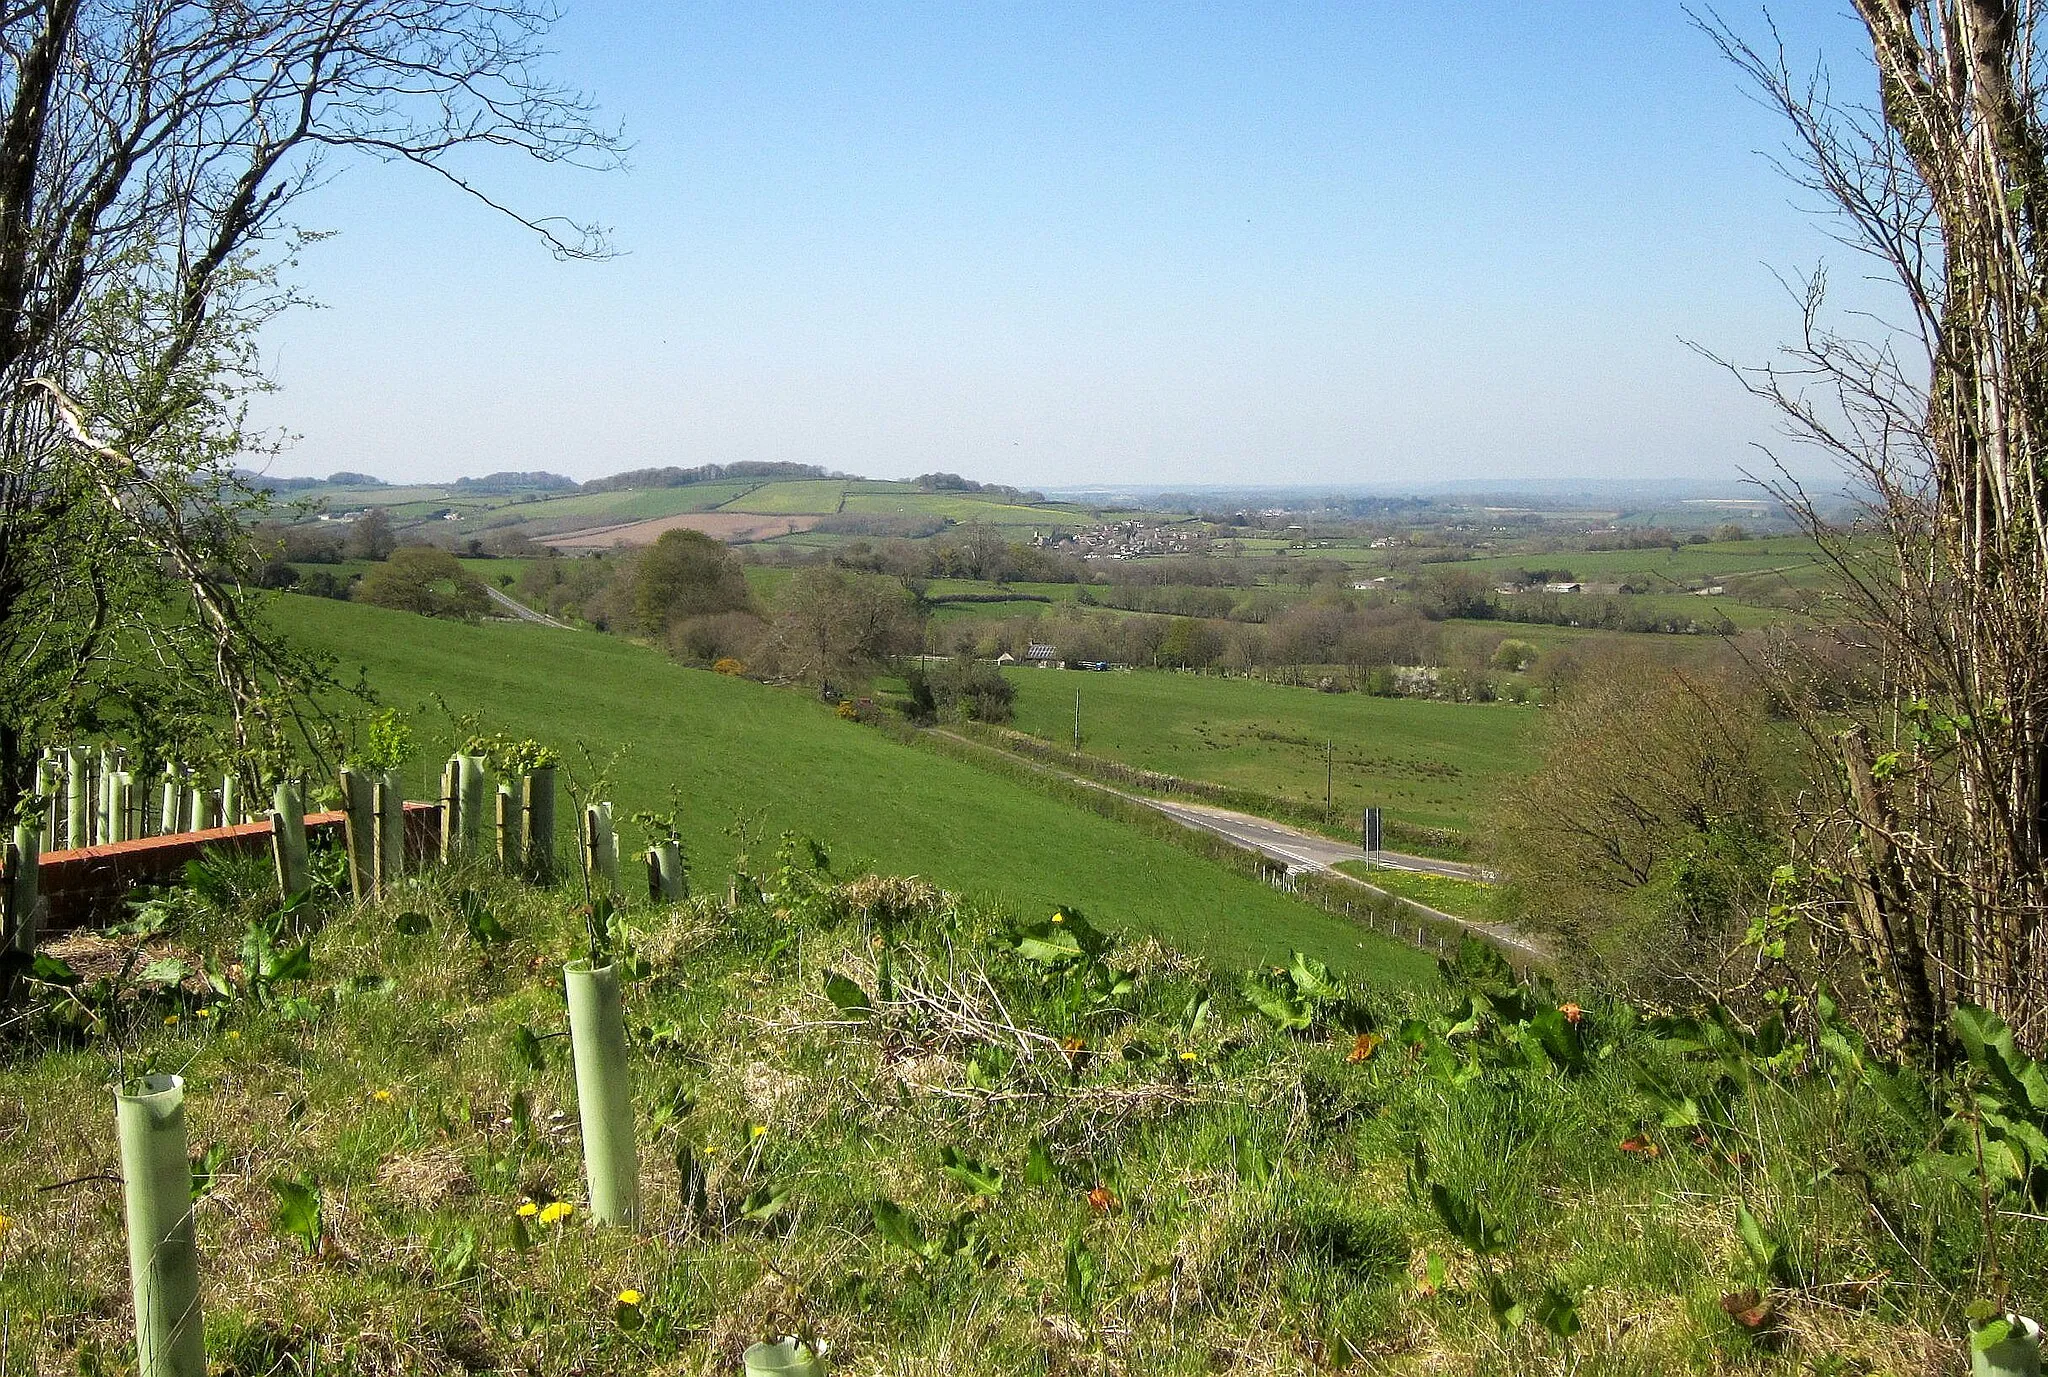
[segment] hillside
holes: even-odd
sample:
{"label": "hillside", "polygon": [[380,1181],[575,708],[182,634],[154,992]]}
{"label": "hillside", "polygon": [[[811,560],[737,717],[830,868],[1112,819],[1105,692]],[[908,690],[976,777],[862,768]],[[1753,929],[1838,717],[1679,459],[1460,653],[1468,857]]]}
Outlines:
{"label": "hillside", "polygon": [[756,855],[766,857],[785,828],[814,837],[831,851],[840,870],[869,863],[1028,911],[1066,901],[1120,931],[1154,933],[1230,968],[1284,958],[1290,947],[1397,982],[1427,976],[1424,958],[1198,857],[1027,787],[848,722],[800,694],[677,666],[658,653],[608,636],[502,623],[466,625],[287,593],[270,602],[277,620],[304,646],[336,654],[348,678],[358,671],[422,733],[407,787],[423,796],[457,734],[436,700],[492,729],[533,736],[561,748],[575,776],[601,778],[622,819],[641,809],[669,809],[671,791],[680,796],[683,832],[700,874],[721,876],[736,848],[735,825],[750,829]]}

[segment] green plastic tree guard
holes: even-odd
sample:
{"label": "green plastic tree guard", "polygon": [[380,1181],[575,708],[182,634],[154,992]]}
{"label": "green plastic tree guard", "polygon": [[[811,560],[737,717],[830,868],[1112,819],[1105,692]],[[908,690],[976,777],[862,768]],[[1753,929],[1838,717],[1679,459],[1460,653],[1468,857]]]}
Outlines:
{"label": "green plastic tree guard", "polygon": [[240,804],[240,790],[238,778],[232,774],[224,774],[220,785],[221,811],[221,824],[226,825],[238,825],[243,819]]}
{"label": "green plastic tree guard", "polygon": [[213,801],[209,792],[195,781],[190,790],[191,831],[205,831],[216,825],[213,809]]}
{"label": "green plastic tree guard", "polygon": [[678,902],[688,897],[688,883],[680,844],[673,840],[665,840],[648,849],[647,857],[650,899],[661,902]]}
{"label": "green plastic tree guard", "polygon": [[97,768],[94,775],[93,845],[107,845],[117,839],[114,834],[115,820],[112,783],[115,770],[114,758],[110,750],[102,748],[97,755]]}
{"label": "green plastic tree guard", "polygon": [[374,787],[370,776],[344,766],[338,774],[344,815],[351,890],[356,902],[365,902],[374,896],[376,887],[376,855],[380,836],[375,813]]}
{"label": "green plastic tree guard", "polygon": [[286,780],[277,785],[274,796],[275,808],[271,813],[273,854],[282,896],[287,901],[310,887],[302,794],[297,784]]}
{"label": "green plastic tree guard", "polygon": [[67,750],[66,759],[67,844],[74,849],[89,846],[89,800],[88,755],[84,748],[73,748]]}
{"label": "green plastic tree guard", "polygon": [[139,1370],[144,1377],[204,1377],[206,1366],[182,1081],[175,1075],[147,1076],[133,1092],[117,1092],[117,1119],[135,1311]]}
{"label": "green plastic tree guard", "polygon": [[376,784],[374,801],[379,839],[376,882],[380,893],[385,892],[406,872],[406,821],[403,791],[398,771],[385,771]]}
{"label": "green plastic tree guard", "polygon": [[475,859],[485,854],[487,828],[490,824],[490,792],[484,759],[478,756],[462,755],[460,759],[460,801],[458,813],[462,853],[466,858]]}
{"label": "green plastic tree guard", "polygon": [[1971,1377],[2041,1377],[2040,1326],[2030,1318],[2009,1314],[2005,1318],[2010,1327],[2004,1338],[1986,1348],[1971,1347]]}
{"label": "green plastic tree guard", "polygon": [[182,794],[177,767],[166,764],[161,789],[161,801],[159,817],[159,834],[171,835],[181,831],[181,804]]}
{"label": "green plastic tree guard", "polygon": [[554,878],[557,860],[556,813],[556,775],[554,767],[543,767],[526,774],[522,780],[522,809],[524,828],[522,851],[529,878],[538,883],[548,883]]}
{"label": "green plastic tree guard", "polygon": [[24,955],[32,956],[39,937],[39,896],[40,838],[36,824],[26,822],[16,826],[13,835],[14,850],[13,869],[8,879],[7,900],[7,945]]}
{"label": "green plastic tree guard", "polygon": [[757,1343],[748,1348],[743,1355],[745,1377],[823,1377],[823,1365],[809,1347],[792,1336],[773,1343]]}
{"label": "green plastic tree guard", "polygon": [[639,1203],[637,1150],[621,993],[615,966],[592,967],[588,960],[577,960],[564,967],[580,1120],[593,1218],[602,1223],[631,1225],[637,1223]]}
{"label": "green plastic tree guard", "polygon": [[54,748],[49,748],[37,767],[36,786],[38,796],[43,802],[44,825],[41,835],[54,849],[59,838],[60,806],[62,767]]}
{"label": "green plastic tree guard", "polygon": [[618,862],[616,833],[612,821],[612,804],[596,803],[586,807],[584,821],[584,854],[587,875],[592,886],[612,895],[618,894]]}
{"label": "green plastic tree guard", "polygon": [[128,840],[129,794],[128,788],[129,774],[125,771],[114,771],[108,775],[102,786],[106,803],[107,830],[105,840],[111,844]]}

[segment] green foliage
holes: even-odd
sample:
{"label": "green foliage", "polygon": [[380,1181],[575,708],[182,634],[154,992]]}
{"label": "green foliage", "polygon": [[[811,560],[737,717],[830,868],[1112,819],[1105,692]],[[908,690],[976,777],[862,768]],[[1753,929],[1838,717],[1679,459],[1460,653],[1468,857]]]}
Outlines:
{"label": "green foliage", "polygon": [[368,771],[381,772],[399,770],[409,761],[413,750],[413,731],[396,710],[387,708],[373,715],[366,726],[362,742],[351,755],[351,762]]}
{"label": "green foliage", "polygon": [[320,1248],[324,1235],[322,1203],[317,1182],[309,1175],[296,1178],[277,1177],[271,1181],[270,1188],[277,1201],[272,1218],[273,1227],[279,1234],[299,1240],[306,1253],[311,1256]]}

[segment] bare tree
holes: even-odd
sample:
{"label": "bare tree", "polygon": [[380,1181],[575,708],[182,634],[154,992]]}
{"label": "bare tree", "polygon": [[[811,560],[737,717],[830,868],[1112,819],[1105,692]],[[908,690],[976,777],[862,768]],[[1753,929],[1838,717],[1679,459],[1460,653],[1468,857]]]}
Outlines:
{"label": "bare tree", "polygon": [[1835,735],[1840,771],[1806,831],[1817,918],[1862,959],[1902,1041],[1938,1048],[1949,1009],[1967,999],[1999,1010],[2031,1046],[2048,1041],[2048,951],[2041,928],[2048,877],[2048,514],[2044,514],[2048,429],[2048,261],[2048,167],[2039,7],[2021,0],[1854,0],[1868,34],[1876,87],[1870,99],[1843,98],[1822,74],[1796,78],[1779,49],[1752,46],[1711,14],[1703,25],[1792,128],[1788,172],[1839,213],[1840,239],[1877,263],[1902,294],[1901,320],[1833,326],[1821,274],[1804,284],[1805,333],[1780,362],[1744,372],[1750,387],[1779,407],[1794,434],[1840,459],[1862,497],[1858,520],[1832,524],[1789,478],[1777,486],[1830,553],[1850,633],[1870,646],[1878,666],[1856,723],[1845,732],[1839,703],[1820,704],[1807,720]]}
{"label": "bare tree", "polygon": [[[120,694],[187,693],[200,681],[213,683],[228,738],[244,755],[275,747],[307,669],[264,633],[237,593],[248,558],[239,516],[258,501],[231,478],[232,461],[252,443],[241,427],[243,398],[260,386],[251,332],[292,298],[279,276],[298,240],[288,216],[294,201],[335,169],[337,154],[409,163],[504,211],[473,179],[482,154],[505,151],[552,163],[612,165],[620,150],[581,96],[539,77],[551,0],[232,0],[29,0],[0,8],[0,818],[11,814],[37,745]],[[508,211],[564,256],[602,254],[603,238],[585,226]]]}

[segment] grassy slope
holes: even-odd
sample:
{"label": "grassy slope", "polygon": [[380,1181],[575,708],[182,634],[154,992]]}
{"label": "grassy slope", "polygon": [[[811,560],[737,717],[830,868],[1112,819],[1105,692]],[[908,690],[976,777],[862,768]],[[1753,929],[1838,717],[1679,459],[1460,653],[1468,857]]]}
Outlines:
{"label": "grassy slope", "polygon": [[[292,1005],[132,990],[100,1039],[31,1036],[0,1067],[0,1208],[11,1218],[0,1285],[0,1370],[43,1374],[133,1371],[109,1084],[115,1066],[182,1070],[192,1147],[211,1167],[194,1208],[212,1361],[225,1374],[737,1374],[745,1344],[791,1331],[829,1341],[838,1374],[1203,1377],[1207,1374],[1565,1375],[1960,1373],[1960,1305],[1981,1286],[1973,1195],[1938,1172],[1813,1171],[1816,1163],[1882,1164],[1916,1144],[1874,1092],[1818,1073],[1718,1089],[1720,1068],[1654,1045],[1627,1011],[1590,1001],[1574,1033],[1540,993],[1529,1004],[1585,1063],[1567,1074],[1501,1013],[1442,994],[1359,992],[1388,1044],[1357,1043],[1325,1017],[1306,1033],[1279,1033],[1248,1006],[1234,981],[1151,945],[1111,953],[1131,987],[1098,1001],[1105,978],[1041,977],[972,905],[896,925],[894,992],[869,1020],[838,1015],[821,990],[821,968],[878,991],[874,927],[858,907],[828,928],[815,905],[691,905],[632,914],[650,970],[627,993],[641,1167],[642,1229],[588,1227],[558,968],[581,935],[567,897],[481,881],[484,904],[514,936],[481,949],[466,938],[456,890],[477,877],[434,873],[383,908],[330,907]],[[1734,1231],[1739,1201],[1783,1259],[1773,1332],[1747,1339],[1719,1303],[1759,1278]],[[2045,1281],[2040,1216],[2020,1213],[2001,1261],[2016,1304],[2033,1312]],[[1584,1323],[1568,1342],[1529,1319],[1511,1334],[1497,1329],[1487,1298],[1574,1297]],[[187,958],[231,948],[239,916],[186,906],[165,935]],[[317,1259],[274,1224],[274,1182],[307,1181],[320,1202]],[[1701,1127],[1659,1128],[1636,1065],[1657,1081],[1730,1109]],[[893,1201],[933,1243],[924,1259],[884,1237],[872,1201]],[[1496,1253],[1478,1261],[1445,1230],[1453,1206],[1476,1214]],[[567,1220],[514,1228],[523,1201],[572,1205]],[[945,1149],[972,1159],[978,1182],[948,1178]],[[678,1150],[705,1171],[699,1196],[678,1179]],[[401,905],[432,922],[427,934],[395,931]],[[1403,1184],[1417,1162],[1447,1205]],[[546,1035],[524,1063],[512,1037]],[[980,1255],[944,1256],[973,1235]]]}
{"label": "grassy slope", "polygon": [[[512,624],[457,625],[350,604],[284,595],[274,606],[302,644],[336,653],[428,731],[441,717],[430,701],[437,693],[458,711],[477,711],[487,728],[530,734],[561,747],[578,773],[586,773],[578,745],[611,769],[618,813],[668,806],[671,789],[682,794],[685,837],[702,873],[722,873],[735,846],[725,831],[741,818],[768,838],[787,828],[817,837],[843,861],[911,873],[1030,912],[1055,902],[1072,902],[1117,928],[1151,932],[1231,968],[1280,956],[1294,946],[1398,980],[1425,977],[1425,959],[1180,850],[1015,784],[845,722],[798,694],[674,666],[656,652],[609,637]],[[451,744],[444,726],[408,771],[408,789],[424,797],[429,773]]]}
{"label": "grassy slope", "polygon": [[1026,670],[1015,672],[1017,728],[1062,744],[1071,744],[1075,692],[1082,693],[1083,750],[1145,768],[1300,798],[1322,799],[1324,791],[1324,742],[1336,744],[1335,795],[1340,805],[1382,805],[1392,817],[1426,826],[1468,829],[1495,782],[1531,766],[1536,710],[1499,704],[1469,705],[1321,693],[1245,679],[1145,671],[1105,674]]}

